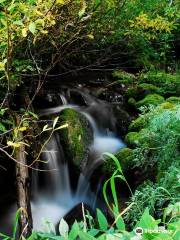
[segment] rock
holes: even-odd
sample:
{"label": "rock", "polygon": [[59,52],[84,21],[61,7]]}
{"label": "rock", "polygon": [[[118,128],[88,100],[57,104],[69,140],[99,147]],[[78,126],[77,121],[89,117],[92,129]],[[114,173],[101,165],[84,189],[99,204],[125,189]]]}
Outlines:
{"label": "rock", "polygon": [[137,98],[139,93],[139,92],[137,87],[131,87],[127,88],[127,89],[125,93],[125,97],[126,96],[129,98]]}
{"label": "rock", "polygon": [[65,124],[66,123],[68,124],[68,128],[62,130],[60,134],[62,135],[61,140],[65,153],[67,160],[71,159],[74,165],[75,165],[81,169],[83,168],[83,167],[86,163],[88,159],[89,147],[92,142],[93,138],[93,133],[88,121],[84,116],[72,109],[65,109],[65,110],[61,112],[60,117],[61,124]]}
{"label": "rock", "polygon": [[138,132],[130,132],[126,135],[125,139],[126,143],[130,145],[134,146],[138,145],[139,141],[139,139],[140,137]]}
{"label": "rock", "polygon": [[157,87],[158,87],[160,91],[159,93],[163,95],[164,96],[174,95],[175,96],[179,96],[180,92],[180,80],[179,73],[171,74],[172,73],[167,73],[163,71],[159,71],[151,70],[150,71],[141,73],[139,76],[139,82],[144,83],[152,84]]}
{"label": "rock", "polygon": [[149,146],[149,147],[153,145],[154,141],[153,143],[153,133],[149,132],[149,130],[145,128],[143,129],[142,129],[138,132],[130,132],[126,135],[125,140],[126,143],[131,146],[138,146],[140,145]]}
{"label": "rock", "polygon": [[151,92],[151,94],[156,93],[157,94],[161,94],[162,92],[160,88],[152,84],[148,83],[142,83],[138,85],[138,87],[142,92],[142,89],[144,93],[146,93],[150,94]]}
{"label": "rock", "polygon": [[172,103],[165,101],[167,102],[165,102],[158,106],[159,109],[171,109],[175,107],[176,106]]}
{"label": "rock", "polygon": [[129,129],[131,131],[138,131],[143,128],[144,128],[148,121],[148,115],[143,115],[141,116],[136,119],[130,124]]}
{"label": "rock", "polygon": [[114,105],[113,108],[113,112],[116,120],[116,124],[115,124],[118,135],[123,136],[127,133],[128,129],[129,126],[131,121],[131,117],[128,113],[128,112],[121,108],[123,107],[116,105]]}
{"label": "rock", "polygon": [[142,106],[147,106],[152,105],[156,106],[164,102],[165,100],[163,99],[165,98],[160,95],[156,94],[148,94],[145,98],[137,102],[136,105],[138,108]]}
{"label": "rock", "polygon": [[79,204],[74,207],[64,216],[64,220],[70,225],[72,225],[76,219],[77,222],[83,221],[83,212],[82,208],[84,204],[84,211],[86,215],[88,210],[88,212],[89,212],[92,217],[94,214],[91,208],[86,204],[79,203]]}

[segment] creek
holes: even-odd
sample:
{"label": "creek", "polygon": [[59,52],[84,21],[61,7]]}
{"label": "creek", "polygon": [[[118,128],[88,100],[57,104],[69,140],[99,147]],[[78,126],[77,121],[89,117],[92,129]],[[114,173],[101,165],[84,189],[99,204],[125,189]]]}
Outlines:
{"label": "creek", "polygon": [[[102,186],[97,183],[95,189],[91,189],[90,179],[96,168],[104,162],[103,153],[106,152],[115,153],[125,146],[119,135],[116,128],[116,119],[112,110],[112,104],[106,101],[99,99],[94,95],[89,93],[86,89],[80,88],[82,89],[68,89],[68,91],[55,92],[46,94],[46,101],[48,101],[48,106],[54,106],[52,107],[44,108],[38,109],[38,112],[42,121],[46,121],[50,119],[54,116],[58,116],[66,109],[72,109],[85,118],[92,132],[92,140],[88,147],[86,159],[82,161],[78,177],[77,176],[75,185],[73,182],[71,166],[64,150],[61,140],[61,136],[60,132],[54,133],[48,143],[46,144],[41,157],[45,161],[44,166],[45,172],[41,173],[34,171],[32,173],[32,185],[31,190],[32,198],[31,203],[33,222],[33,226],[35,230],[43,230],[43,223],[47,221],[57,225],[61,218],[65,216],[68,212],[80,203],[84,203],[93,210],[97,207],[102,206],[98,198],[98,192],[102,190]],[[3,223],[0,221],[0,230],[3,231],[9,232],[12,221],[12,217],[15,213],[16,209],[15,205],[11,205],[3,218]],[[97,180],[100,182],[101,175]]]}

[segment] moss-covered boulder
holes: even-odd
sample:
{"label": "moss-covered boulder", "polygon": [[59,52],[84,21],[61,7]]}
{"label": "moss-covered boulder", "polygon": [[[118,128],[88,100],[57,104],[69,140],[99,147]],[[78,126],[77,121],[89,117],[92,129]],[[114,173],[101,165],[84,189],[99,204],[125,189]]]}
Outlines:
{"label": "moss-covered boulder", "polygon": [[137,146],[141,146],[143,145],[145,147],[154,147],[154,143],[155,144],[153,139],[154,137],[154,133],[149,131],[147,128],[144,128],[142,129],[138,132],[130,132],[126,135],[125,140],[126,143],[130,146],[136,147]]}
{"label": "moss-covered boulder", "polygon": [[130,132],[126,135],[125,140],[125,141],[128,145],[135,146],[139,144],[140,137],[139,132]]}
{"label": "moss-covered boulder", "polygon": [[173,73],[175,74],[169,73],[167,73],[164,71],[151,70],[147,72],[142,72],[139,76],[139,82],[143,83],[147,83],[152,84],[157,87],[158,87],[160,91],[159,94],[167,96],[175,95],[173,96],[179,96],[180,92],[180,74],[178,73]]}
{"label": "moss-covered boulder", "polygon": [[142,83],[138,85],[138,87],[142,92],[142,90],[146,93],[151,93],[154,94],[152,93],[161,94],[161,89],[158,87],[152,84],[148,83]]}
{"label": "moss-covered boulder", "polygon": [[180,97],[169,97],[169,98],[165,100],[168,102],[174,104],[180,104]]}
{"label": "moss-covered boulder", "polygon": [[[133,150],[129,148],[123,148],[115,154],[115,157],[118,159],[123,171],[127,171],[132,165],[133,155]],[[111,175],[117,170],[117,166],[116,165],[112,159],[108,157],[105,161],[103,165],[103,171],[105,175]]]}
{"label": "moss-covered boulder", "polygon": [[138,131],[143,128],[144,128],[147,123],[148,119],[148,115],[144,115],[140,116],[136,119],[130,124],[129,129],[131,131]]}
{"label": "moss-covered boulder", "polygon": [[164,97],[160,96],[162,95],[154,94],[148,94],[145,98],[137,102],[136,105],[138,108],[142,106],[147,106],[152,105],[156,106],[164,102],[165,101]]}
{"label": "moss-covered boulder", "polygon": [[72,160],[75,165],[81,168],[87,160],[88,156],[89,148],[89,146],[92,142],[93,137],[92,130],[87,120],[84,116],[72,109],[65,109],[60,115],[60,120],[62,124],[68,123],[68,128],[62,130],[61,133],[61,139],[65,152],[66,158]]}
{"label": "moss-covered boulder", "polygon": [[128,87],[125,93],[125,97],[126,96],[129,98],[137,98],[137,97],[139,93],[138,88],[136,87]]}
{"label": "moss-covered boulder", "polygon": [[171,109],[175,108],[175,104],[172,103],[168,101],[165,102],[159,105],[157,110],[160,111],[166,109]]}

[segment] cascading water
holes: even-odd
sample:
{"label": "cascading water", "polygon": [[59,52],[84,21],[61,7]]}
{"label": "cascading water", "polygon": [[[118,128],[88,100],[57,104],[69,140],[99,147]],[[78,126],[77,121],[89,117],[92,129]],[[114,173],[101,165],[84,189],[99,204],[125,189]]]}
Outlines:
{"label": "cascading water", "polygon": [[[68,104],[67,100],[63,95],[59,95],[62,101],[63,105],[53,108],[42,110],[40,113],[41,116],[47,115],[56,114],[67,108],[72,108],[81,114],[84,115],[89,122],[93,131],[93,142],[89,148],[89,157],[87,163],[83,167],[82,172],[79,177],[76,190],[71,189],[69,170],[67,161],[65,158],[58,133],[54,133],[50,140],[46,145],[42,155],[44,160],[47,162],[45,166],[48,171],[44,173],[44,186],[40,187],[38,182],[40,177],[37,172],[33,172],[32,191],[33,198],[31,203],[34,229],[38,230],[42,230],[42,224],[44,220],[48,221],[56,225],[64,215],[79,203],[84,202],[92,208],[96,207],[96,195],[91,191],[90,186],[89,179],[95,168],[103,162],[102,153],[105,152],[116,153],[119,149],[125,147],[121,139],[117,138],[113,132],[103,125],[110,117],[108,111],[104,111],[105,105],[98,101],[93,101],[89,103],[89,106],[78,106],[74,104]],[[99,114],[99,121],[95,118]],[[90,98],[88,94],[88,102]]]}

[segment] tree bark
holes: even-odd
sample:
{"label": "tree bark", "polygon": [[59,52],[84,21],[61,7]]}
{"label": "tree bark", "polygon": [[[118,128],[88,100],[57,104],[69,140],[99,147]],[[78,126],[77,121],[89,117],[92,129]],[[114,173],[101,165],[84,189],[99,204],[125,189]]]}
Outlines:
{"label": "tree bark", "polygon": [[[25,144],[20,144],[22,145],[18,148],[17,148],[15,153],[16,157],[16,158],[19,163],[16,164],[16,171],[17,191],[17,202],[18,208],[22,209],[20,213],[19,222],[19,235],[25,237],[25,238],[29,236],[31,234],[32,230],[32,218],[30,202],[30,187],[29,174],[28,167],[24,166],[27,165],[27,164],[25,152]],[[23,133],[19,131],[18,135],[18,139],[22,139],[23,137]],[[19,124],[20,120],[19,116],[16,116],[17,127]]]}

